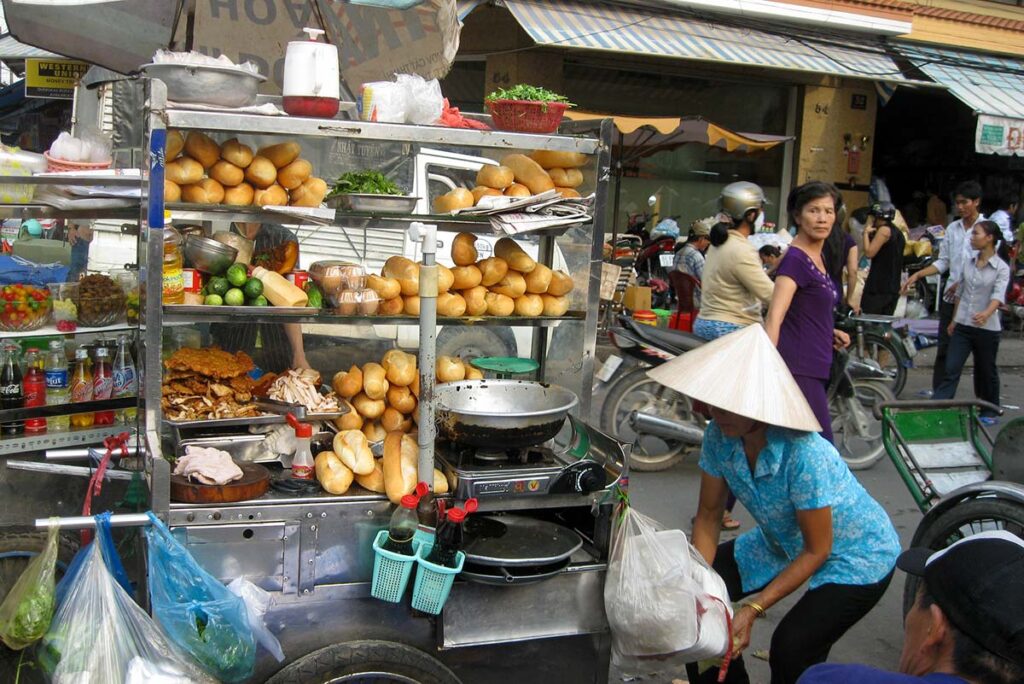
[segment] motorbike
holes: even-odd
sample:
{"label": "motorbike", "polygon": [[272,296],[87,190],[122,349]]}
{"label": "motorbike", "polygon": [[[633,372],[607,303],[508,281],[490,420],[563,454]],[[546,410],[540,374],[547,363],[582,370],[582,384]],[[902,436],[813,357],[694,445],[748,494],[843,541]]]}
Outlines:
{"label": "motorbike", "polygon": [[[618,325],[609,330],[609,338],[615,347],[635,362],[631,369],[621,371],[611,378],[600,419],[602,429],[619,439],[633,444],[631,466],[638,471],[658,471],[668,469],[683,459],[689,451],[700,447],[707,419],[696,412],[690,399],[649,378],[646,371],[704,344],[705,340],[693,334],[641,325],[622,315]],[[838,352],[828,390],[832,426],[836,447],[851,469],[867,469],[884,455],[880,423],[870,412],[880,402],[895,399],[886,384],[887,377],[881,370]]]}
{"label": "motorbike", "polygon": [[858,361],[872,367],[882,373],[880,380],[885,381],[894,396],[899,396],[906,384],[909,368],[913,367],[913,359],[917,352],[915,342],[906,326],[895,327],[896,317],[869,314],[837,316],[835,327],[847,333],[851,337],[850,353]]}

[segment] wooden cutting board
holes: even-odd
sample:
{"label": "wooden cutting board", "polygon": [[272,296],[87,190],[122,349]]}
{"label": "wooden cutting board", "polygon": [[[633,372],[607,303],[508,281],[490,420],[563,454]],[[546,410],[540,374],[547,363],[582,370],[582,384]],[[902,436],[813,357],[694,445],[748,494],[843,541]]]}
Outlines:
{"label": "wooden cutting board", "polygon": [[190,503],[226,503],[242,501],[258,498],[268,490],[270,483],[270,471],[265,467],[255,463],[237,462],[243,473],[242,479],[223,485],[208,485],[191,481],[182,475],[170,475],[170,499],[175,502]]}

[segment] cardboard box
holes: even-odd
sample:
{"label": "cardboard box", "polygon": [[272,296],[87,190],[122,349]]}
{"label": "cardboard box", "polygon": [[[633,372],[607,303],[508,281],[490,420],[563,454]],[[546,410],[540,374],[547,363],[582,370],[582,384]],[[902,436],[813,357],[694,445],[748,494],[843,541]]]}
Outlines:
{"label": "cardboard box", "polygon": [[625,294],[623,298],[623,307],[631,311],[644,310],[650,310],[652,307],[652,291],[650,287],[636,286],[630,286],[625,289]]}

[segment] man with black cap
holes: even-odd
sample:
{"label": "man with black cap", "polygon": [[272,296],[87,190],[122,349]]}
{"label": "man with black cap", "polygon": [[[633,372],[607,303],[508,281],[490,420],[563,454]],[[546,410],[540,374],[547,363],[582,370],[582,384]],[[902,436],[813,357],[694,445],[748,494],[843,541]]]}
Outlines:
{"label": "man with black cap", "polygon": [[905,638],[899,666],[900,673],[892,673],[861,665],[843,664],[821,664],[808,669],[797,684],[908,684],[914,682],[928,682],[936,684],[1018,684],[1024,681],[1024,540],[1005,530],[982,532],[965,538],[940,551],[921,548],[911,549],[900,555],[896,566],[919,579],[916,601],[905,617]]}

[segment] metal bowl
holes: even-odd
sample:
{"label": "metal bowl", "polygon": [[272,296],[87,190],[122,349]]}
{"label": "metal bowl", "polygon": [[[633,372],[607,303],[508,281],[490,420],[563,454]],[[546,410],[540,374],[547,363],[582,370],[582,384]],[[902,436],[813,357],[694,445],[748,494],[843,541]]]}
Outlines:
{"label": "metal bowl", "polygon": [[195,235],[189,235],[185,237],[184,250],[184,258],[187,264],[200,271],[210,274],[221,274],[236,260],[238,249],[208,238]]}
{"label": "metal bowl", "polygon": [[236,67],[227,67],[200,65],[150,63],[142,66],[142,70],[148,77],[157,78],[165,83],[170,101],[178,103],[194,103],[228,107],[244,107],[256,103],[258,85],[267,78]]}
{"label": "metal bowl", "polygon": [[576,395],[567,389],[549,384],[518,380],[484,380],[455,382],[439,384],[436,389],[438,432],[445,438],[462,444],[487,448],[515,449],[540,444],[554,437],[561,428],[569,411],[579,403]]}

